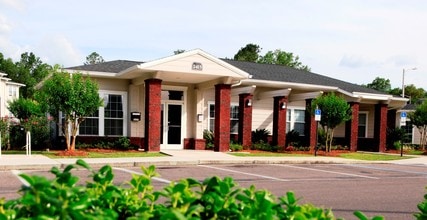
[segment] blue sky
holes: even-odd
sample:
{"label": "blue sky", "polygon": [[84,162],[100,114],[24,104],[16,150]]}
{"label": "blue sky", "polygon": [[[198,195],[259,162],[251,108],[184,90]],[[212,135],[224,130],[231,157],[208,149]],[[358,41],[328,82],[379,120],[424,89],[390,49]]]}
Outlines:
{"label": "blue sky", "polygon": [[189,50],[199,48],[219,58],[232,58],[240,48],[249,43],[261,45],[262,54],[270,50],[281,49],[298,55],[302,63],[309,66],[313,72],[358,84],[368,84],[377,76],[391,80],[392,87],[401,87],[403,69],[417,67],[417,70],[406,71],[404,84],[410,84],[427,89],[427,1],[421,0],[344,0],[271,0],[262,1],[240,0],[229,1],[223,0],[211,0],[199,1],[193,0],[165,1],[125,0],[121,1],[105,0],[84,1],[80,0],[0,0],[0,53],[17,61],[21,53],[29,51],[34,53],[50,64],[59,64],[66,67],[83,64],[86,56],[93,52],[98,52],[107,61],[117,59],[147,61],[172,55],[174,50],[181,49]]}

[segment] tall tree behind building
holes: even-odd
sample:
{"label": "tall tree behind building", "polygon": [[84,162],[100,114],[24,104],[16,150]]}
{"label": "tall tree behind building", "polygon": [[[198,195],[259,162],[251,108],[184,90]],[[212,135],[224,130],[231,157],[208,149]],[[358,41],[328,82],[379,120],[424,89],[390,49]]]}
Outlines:
{"label": "tall tree behind building", "polygon": [[254,62],[258,63],[273,64],[286,66],[298,69],[308,71],[312,71],[307,65],[303,65],[299,60],[299,56],[292,54],[294,53],[284,51],[284,50],[277,49],[273,51],[269,51],[264,55],[259,55],[262,49],[259,45],[250,43],[240,49],[234,57],[234,60]]}
{"label": "tall tree behind building", "polygon": [[90,65],[94,64],[101,63],[105,62],[102,56],[100,55],[96,52],[92,52],[91,54],[86,57],[86,63],[85,61],[84,65]]}
{"label": "tall tree behind building", "polygon": [[49,73],[52,68],[50,65],[42,62],[41,59],[31,52],[26,52],[21,54],[21,58],[19,62],[14,62],[9,58],[5,59],[3,55],[0,52],[0,71],[6,73],[8,78],[9,78],[14,82],[25,84],[25,87],[21,87],[20,96],[24,98],[32,98],[35,90],[34,86],[45,78]]}

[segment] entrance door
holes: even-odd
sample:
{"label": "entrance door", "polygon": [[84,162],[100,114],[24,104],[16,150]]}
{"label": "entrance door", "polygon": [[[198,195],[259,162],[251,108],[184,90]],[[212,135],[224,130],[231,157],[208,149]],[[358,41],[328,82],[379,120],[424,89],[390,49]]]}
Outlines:
{"label": "entrance door", "polygon": [[161,130],[162,128],[161,139],[161,149],[183,149],[182,140],[183,140],[182,133],[182,109],[183,105],[179,103],[172,103],[164,102],[162,105],[162,116],[161,121],[162,125]]}

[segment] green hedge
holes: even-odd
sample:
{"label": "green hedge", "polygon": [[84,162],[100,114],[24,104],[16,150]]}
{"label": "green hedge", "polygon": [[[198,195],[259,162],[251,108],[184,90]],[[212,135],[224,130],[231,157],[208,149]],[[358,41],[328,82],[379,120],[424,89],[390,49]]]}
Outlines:
{"label": "green hedge", "polygon": [[[50,170],[56,177],[51,179],[41,176],[23,174],[19,175],[28,182],[29,186],[22,186],[20,192],[21,198],[6,201],[3,197],[0,201],[0,220],[7,219],[335,219],[331,210],[308,204],[298,204],[298,200],[291,191],[284,196],[277,198],[266,190],[258,190],[253,186],[246,188],[240,188],[232,178],[226,177],[222,179],[215,177],[208,178],[202,182],[190,178],[171,183],[163,189],[156,191],[152,184],[152,178],[158,176],[154,166],[142,167],[143,175],[134,175],[124,186],[118,186],[113,183],[114,177],[111,166],[107,165],[95,171],[82,160],[78,160],[76,165],[69,165],[63,171],[55,167]],[[72,170],[80,167],[89,170],[92,180],[83,185],[79,182],[79,178],[72,174]],[[354,213],[360,219],[370,219],[359,212]],[[382,217],[375,217],[372,219],[382,219]]]}

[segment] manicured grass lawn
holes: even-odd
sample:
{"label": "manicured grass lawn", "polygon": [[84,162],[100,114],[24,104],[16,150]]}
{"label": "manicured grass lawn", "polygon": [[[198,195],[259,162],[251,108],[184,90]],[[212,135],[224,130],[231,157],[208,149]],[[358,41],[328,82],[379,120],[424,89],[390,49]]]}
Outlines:
{"label": "manicured grass lawn", "polygon": [[400,155],[396,155],[373,153],[360,153],[354,152],[356,153],[348,153],[340,154],[340,157],[350,159],[364,160],[373,161],[382,161],[397,160],[413,158],[414,157],[409,156],[405,156],[405,154],[402,158]]}
{"label": "manicured grass lawn", "polygon": [[[7,154],[18,154],[25,155],[26,153],[26,151],[24,150],[2,150],[1,153],[6,155]],[[40,154],[43,152],[39,151],[31,151],[31,154]]]}
{"label": "manicured grass lawn", "polygon": [[[352,152],[350,153],[340,153],[336,155],[336,156],[348,159],[364,160],[371,161],[384,161],[397,160],[413,158],[413,157],[405,155],[401,158],[400,155],[390,154],[367,153],[362,153]],[[228,153],[235,156],[246,157],[312,157],[315,155],[311,154],[307,154],[287,153],[265,152],[261,152],[257,151],[259,152],[236,152]]]}

